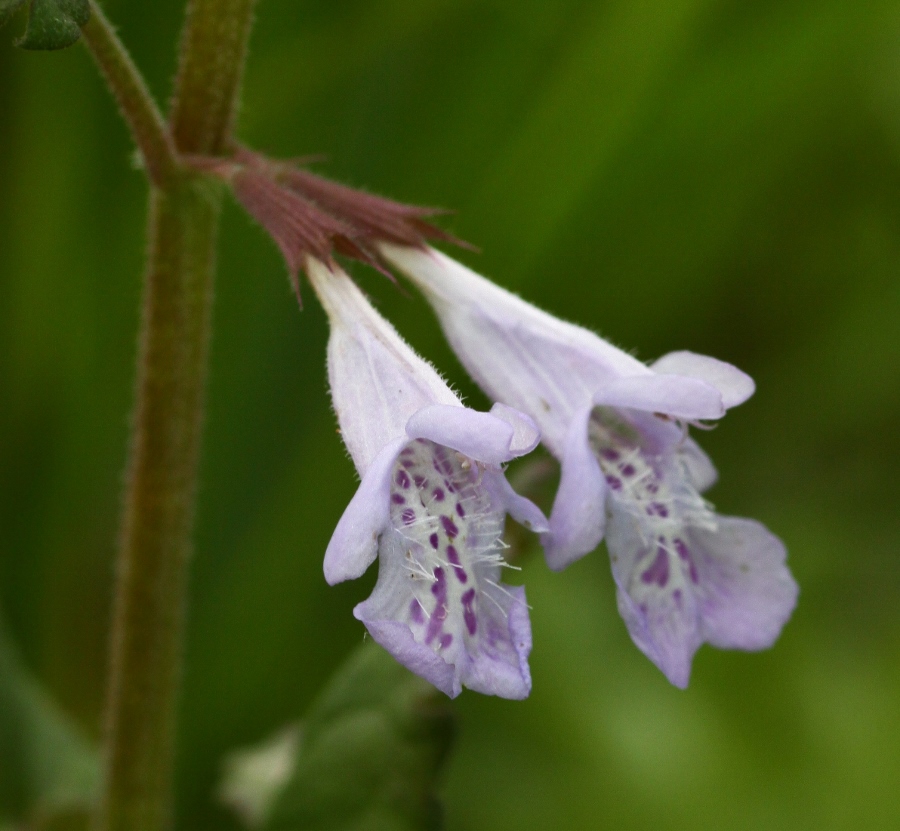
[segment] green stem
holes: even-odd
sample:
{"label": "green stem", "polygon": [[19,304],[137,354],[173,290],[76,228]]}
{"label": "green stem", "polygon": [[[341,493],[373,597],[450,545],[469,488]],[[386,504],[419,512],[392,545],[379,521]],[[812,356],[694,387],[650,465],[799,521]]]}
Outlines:
{"label": "green stem", "polygon": [[234,124],[245,56],[255,0],[191,0],[188,7],[187,20],[182,42],[182,54],[171,112],[172,129],[179,149],[185,153],[219,155],[227,151]]}
{"label": "green stem", "polygon": [[[180,682],[188,564],[191,552],[214,273],[214,254],[222,189],[181,168],[163,175],[151,192],[148,260],[145,281],[134,418],[117,570],[106,719],[106,768],[96,826],[99,831],[160,831],[171,824],[171,785],[176,729],[175,712]],[[173,107],[172,132],[178,152],[211,154],[223,152],[230,142],[251,17],[251,0],[196,0],[189,5]],[[122,73],[106,73],[120,104],[131,86]],[[142,121],[131,119],[123,106],[137,141]]]}
{"label": "green stem", "polygon": [[142,330],[138,362],[137,395],[119,555],[107,707],[106,777],[101,798],[99,827],[105,831],[155,831],[170,825],[170,793],[175,731],[175,704],[179,687],[187,568],[190,555],[209,334],[215,241],[220,199],[207,186],[184,181],[175,187],[151,192],[149,258],[145,280]]}
{"label": "green stem", "polygon": [[139,72],[111,24],[95,1],[91,0],[91,18],[82,30],[83,39],[105,78],[109,87],[117,101],[142,156],[148,176],[153,183],[161,186],[176,173],[179,167],[176,148],[168,127]]}

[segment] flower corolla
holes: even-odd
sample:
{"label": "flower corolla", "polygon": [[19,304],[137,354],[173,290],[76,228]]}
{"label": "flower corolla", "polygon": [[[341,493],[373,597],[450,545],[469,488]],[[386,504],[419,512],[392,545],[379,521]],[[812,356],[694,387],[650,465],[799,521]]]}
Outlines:
{"label": "flower corolla", "polygon": [[359,577],[377,557],[380,569],[373,594],[353,610],[374,638],[402,663],[452,697],[463,687],[512,699],[527,697],[531,684],[527,659],[531,648],[530,620],[523,587],[504,585],[499,576],[504,565],[502,533],[506,514],[537,532],[547,532],[546,518],[532,503],[512,492],[500,465],[535,448],[540,436],[532,418],[499,403],[488,414],[466,408],[435,370],[411,349],[341,270],[309,257],[305,268],[331,322],[327,364],[333,402],[343,438],[362,480],[338,524],[325,554],[324,571],[329,584]]}
{"label": "flower corolla", "polygon": [[782,542],[757,521],[718,515],[700,494],[717,479],[713,464],[688,434],[688,424],[717,418],[752,395],[755,384],[745,373],[722,361],[685,351],[668,354],[649,366],[583,328],[554,318],[433,249],[383,244],[378,249],[386,261],[411,278],[434,307],[451,346],[474,379],[495,400],[529,414],[539,426],[545,446],[561,461],[561,480],[543,541],[549,566],[557,571],[595,548],[605,535],[616,587],[619,610],[635,643],[676,686],[687,686],[693,655],[704,641],[723,648],[758,650],[772,645],[796,605],[797,587],[785,563],[786,552]]}

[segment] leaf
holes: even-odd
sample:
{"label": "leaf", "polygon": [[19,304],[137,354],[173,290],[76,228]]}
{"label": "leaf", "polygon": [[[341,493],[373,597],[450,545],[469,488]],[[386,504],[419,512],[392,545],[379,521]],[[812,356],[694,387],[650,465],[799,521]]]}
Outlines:
{"label": "leaf", "polygon": [[[433,790],[453,737],[453,716],[449,701],[429,684],[402,667],[379,646],[371,642],[359,649],[333,678],[311,710],[302,731],[291,772],[275,797],[260,827],[265,831],[426,831],[442,828],[442,810]],[[289,730],[267,744],[270,753],[286,741]],[[256,754],[257,763],[262,761],[262,754]]]}
{"label": "leaf", "polygon": [[73,44],[80,38],[82,28],[90,19],[90,9],[88,0],[31,0],[29,17],[25,32],[16,45],[26,50],[56,50],[65,48]]}
{"label": "leaf", "polygon": [[0,0],[0,26],[4,25],[21,6],[26,0]]}
{"label": "leaf", "polygon": [[99,781],[99,756],[75,726],[21,664],[4,634],[0,630],[0,823],[43,817],[75,808],[88,808],[92,805]]}

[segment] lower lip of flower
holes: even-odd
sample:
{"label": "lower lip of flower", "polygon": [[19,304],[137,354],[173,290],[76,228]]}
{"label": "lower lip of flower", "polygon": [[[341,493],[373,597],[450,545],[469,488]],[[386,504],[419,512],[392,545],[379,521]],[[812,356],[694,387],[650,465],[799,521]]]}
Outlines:
{"label": "lower lip of flower", "polygon": [[390,505],[392,525],[405,552],[405,569],[412,595],[406,619],[416,639],[440,653],[458,648],[482,637],[483,602],[494,603],[488,587],[500,589],[497,580],[501,563],[503,514],[492,507],[489,491],[482,485],[483,468],[479,464],[448,448],[424,439],[411,441],[400,453],[392,474]]}
{"label": "lower lip of flower", "polygon": [[[689,481],[674,449],[670,454],[652,456],[642,448],[639,434],[614,411],[599,407],[594,410],[589,425],[589,438],[610,492],[610,510],[624,511],[630,516],[638,533],[643,553],[637,560],[632,579],[649,586],[674,588],[676,595],[683,586],[697,585],[699,577],[693,554],[684,538],[689,527],[715,528],[715,513]],[[611,552],[614,563],[619,555]]]}

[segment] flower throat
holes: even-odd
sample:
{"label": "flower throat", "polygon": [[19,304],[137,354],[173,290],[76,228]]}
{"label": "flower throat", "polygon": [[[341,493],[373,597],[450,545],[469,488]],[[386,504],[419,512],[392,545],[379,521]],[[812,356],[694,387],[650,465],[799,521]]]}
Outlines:
{"label": "flower throat", "polygon": [[424,628],[423,641],[437,649],[447,648],[453,643],[453,633],[445,631],[445,620],[461,613],[465,626],[463,636],[474,637],[479,633],[478,605],[486,595],[479,584],[485,580],[484,568],[502,564],[502,514],[492,509],[490,495],[481,483],[481,468],[463,455],[428,440],[419,439],[412,442],[401,451],[393,472],[391,492],[391,523],[403,542],[409,580],[422,582],[421,589],[415,590],[409,611],[410,623]]}

